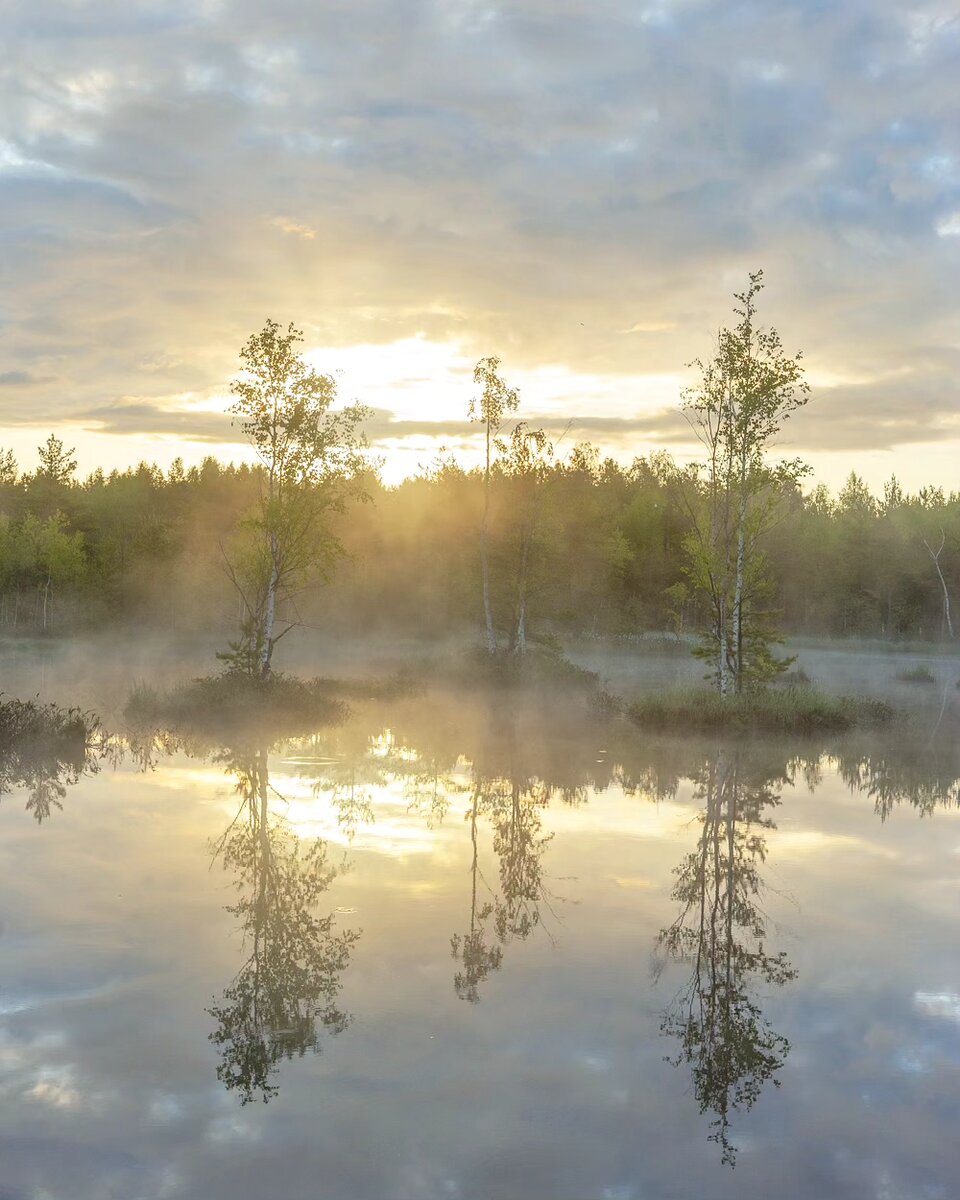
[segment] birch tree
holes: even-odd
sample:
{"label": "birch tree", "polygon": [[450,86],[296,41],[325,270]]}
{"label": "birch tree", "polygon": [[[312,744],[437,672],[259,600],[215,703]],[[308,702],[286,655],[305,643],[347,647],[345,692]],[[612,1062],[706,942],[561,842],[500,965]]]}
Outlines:
{"label": "birch tree", "polygon": [[940,561],[946,544],[946,536],[941,526],[939,545],[935,551],[925,535],[921,535],[921,539],[934,565],[939,581],[942,593],[942,612],[943,616],[941,633],[941,637],[944,627],[951,640],[955,637],[951,613],[950,594]]}
{"label": "birch tree", "polygon": [[511,636],[511,652],[519,657],[525,656],[527,641],[528,608],[541,528],[544,487],[550,470],[553,456],[553,447],[542,429],[530,429],[525,422],[519,422],[513,430],[509,442],[497,439],[503,474],[512,491],[511,502],[515,524],[515,581],[514,618]]}
{"label": "birch tree", "polygon": [[268,320],[260,332],[251,336],[241,351],[242,373],[230,386],[236,400],[230,410],[254,448],[262,466],[261,489],[258,505],[245,524],[248,537],[244,550],[226,564],[241,597],[244,612],[240,639],[225,657],[231,664],[264,678],[269,677],[274,646],[295,623],[291,621],[277,634],[278,606],[291,600],[315,575],[325,576],[343,549],[329,518],[343,511],[351,498],[363,498],[362,473],[366,465],[359,427],[370,411],[358,403],[335,410],[336,381],[312,369],[298,352],[303,333],[291,323],[284,332],[276,321]]}
{"label": "birch tree", "polygon": [[501,359],[491,356],[479,360],[474,369],[474,382],[484,387],[480,398],[471,400],[469,411],[470,419],[484,423],[485,441],[484,499],[480,533],[480,550],[484,615],[488,654],[495,655],[497,651],[497,640],[494,624],[490,591],[489,530],[492,482],[491,473],[493,453],[505,416],[517,409],[519,402],[518,390],[508,387],[499,373]]}
{"label": "birch tree", "polygon": [[735,295],[736,327],[719,330],[716,355],[708,362],[694,360],[701,380],[684,395],[684,412],[707,452],[707,464],[693,475],[698,484],[698,503],[692,505],[693,533],[687,542],[690,578],[708,600],[711,616],[705,654],[714,662],[721,695],[742,691],[745,683],[770,677],[789,664],[774,658],[769,649],[776,636],[767,622],[762,603],[769,598],[768,578],[761,540],[777,520],[779,497],[786,488],[794,487],[808,469],[798,461],[769,465],[765,455],[789,416],[808,401],[809,387],[803,379],[802,354],[786,355],[778,331],[758,326],[756,299],[763,286],[763,272],[751,272],[747,290]]}

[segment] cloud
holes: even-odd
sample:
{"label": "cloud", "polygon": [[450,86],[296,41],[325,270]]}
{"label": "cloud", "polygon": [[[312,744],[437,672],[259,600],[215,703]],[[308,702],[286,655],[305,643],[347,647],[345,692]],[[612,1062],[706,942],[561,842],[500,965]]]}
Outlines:
{"label": "cloud", "polygon": [[240,0],[158,6],[105,3],[82,15],[54,0],[12,0],[2,18],[5,44],[17,46],[0,81],[0,253],[6,284],[0,316],[0,378],[31,375],[31,405],[70,420],[133,395],[162,410],[164,397],[182,391],[204,397],[231,377],[241,342],[269,316],[304,325],[311,345],[387,343],[415,335],[458,340],[469,354],[496,352],[523,369],[561,362],[576,374],[630,375],[672,372],[706,352],[749,268],[767,268],[763,313],[816,369],[882,380],[896,370],[924,371],[925,403],[872,423],[865,393],[840,389],[796,426],[813,445],[840,428],[849,445],[885,446],[947,431],[959,398],[946,361],[923,356],[956,344],[960,239],[952,236],[960,204],[960,127],[953,117],[960,28],[932,1],[850,0],[832,6],[750,0],[744,5],[588,0],[337,5]]}
{"label": "cloud", "polygon": [[19,369],[0,372],[0,388],[20,388],[36,386],[53,381],[50,377],[33,375],[28,371]]}
{"label": "cloud", "polygon": [[[73,420],[89,431],[131,437],[181,437],[192,442],[243,445],[246,441],[227,413],[164,407],[151,403],[135,400],[93,407],[75,415]],[[665,444],[691,442],[690,429],[680,413],[656,412],[634,418],[591,416],[572,418],[532,414],[524,416],[530,425],[543,427],[554,440],[564,437],[564,445],[571,447],[578,441],[619,441],[630,436],[641,437]],[[400,419],[391,410],[374,408],[362,428],[374,447],[381,442],[425,437],[455,441],[479,438],[478,424],[467,421]],[[36,425],[36,415],[25,415],[25,421]]]}
{"label": "cloud", "polygon": [[165,408],[151,403],[132,401],[98,406],[78,413],[74,419],[82,424],[84,428],[108,434],[134,436],[179,436],[192,441],[218,443],[243,443],[245,440],[232,424],[229,415],[225,413]]}

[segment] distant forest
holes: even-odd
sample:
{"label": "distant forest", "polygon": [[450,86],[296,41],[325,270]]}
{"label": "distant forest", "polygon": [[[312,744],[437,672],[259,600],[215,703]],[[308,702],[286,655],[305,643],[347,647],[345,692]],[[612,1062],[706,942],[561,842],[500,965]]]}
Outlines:
{"label": "distant forest", "polygon": [[[148,464],[78,480],[71,452],[53,435],[40,450],[40,468],[24,475],[10,452],[0,456],[0,628],[7,633],[61,633],[115,623],[145,623],[179,633],[235,628],[239,601],[224,566],[236,530],[261,493],[261,468],[220,464],[214,457],[187,471],[179,461],[166,473]],[[551,462],[540,489],[528,588],[530,639],[693,631],[703,620],[686,572],[685,539],[691,535],[688,493],[697,478],[661,453],[638,459],[626,469],[582,444],[564,462]],[[948,637],[944,599],[960,583],[960,494],[929,487],[907,496],[893,478],[876,497],[853,472],[837,497],[821,486],[806,492],[789,482],[777,498],[778,517],[763,546],[771,572],[770,610],[786,633],[933,640]],[[371,471],[363,486],[366,498],[331,519],[343,550],[325,582],[313,582],[298,598],[286,618],[331,634],[381,633],[430,637],[479,632],[483,619],[477,537],[484,505],[483,471],[465,471],[446,456],[431,469],[390,488]],[[493,465],[489,539],[492,606],[502,630],[508,630],[518,555],[531,538],[516,480]]]}

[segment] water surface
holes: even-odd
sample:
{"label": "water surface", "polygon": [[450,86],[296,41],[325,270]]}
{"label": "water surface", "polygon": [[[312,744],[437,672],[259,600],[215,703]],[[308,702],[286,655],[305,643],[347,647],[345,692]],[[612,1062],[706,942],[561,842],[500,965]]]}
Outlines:
{"label": "water surface", "polygon": [[830,744],[650,737],[592,715],[584,704],[508,693],[434,693],[389,704],[358,706],[346,725],[272,746],[255,735],[231,745],[139,734],[59,780],[53,804],[38,812],[38,779],[11,779],[0,808],[0,1195],[6,1200],[153,1200],[161,1197],[413,1200],[658,1200],[670,1197],[949,1197],[956,1194],[960,1105],[960,1018],[958,757],[951,713],[938,731]]}

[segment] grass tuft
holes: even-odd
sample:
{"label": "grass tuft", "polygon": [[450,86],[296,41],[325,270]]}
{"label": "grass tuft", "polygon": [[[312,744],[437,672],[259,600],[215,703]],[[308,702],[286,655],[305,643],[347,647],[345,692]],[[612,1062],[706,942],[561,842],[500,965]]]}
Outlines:
{"label": "grass tuft", "polygon": [[936,678],[932,672],[926,667],[920,664],[916,667],[911,669],[906,669],[896,673],[895,679],[901,682],[924,685],[936,684]]}
{"label": "grass tuft", "polygon": [[23,756],[43,753],[65,760],[82,759],[90,742],[99,729],[99,722],[96,717],[77,708],[65,709],[53,704],[39,704],[35,701],[12,700],[0,701],[0,756],[16,755]]}
{"label": "grass tuft", "polygon": [[722,699],[718,692],[701,688],[678,689],[643,697],[628,706],[627,713],[637,725],[654,730],[812,733],[842,731],[864,726],[877,727],[890,723],[895,716],[893,708],[884,702],[862,697],[830,696],[805,687],[792,687],[784,689],[748,692]]}
{"label": "grass tuft", "polygon": [[465,688],[480,687],[555,688],[560,686],[593,691],[600,686],[600,677],[597,673],[572,662],[562,654],[541,646],[528,646],[527,652],[521,657],[504,650],[492,655],[483,647],[476,647],[453,659],[424,665],[424,675]]}
{"label": "grass tuft", "polygon": [[221,736],[256,734],[283,736],[305,735],[323,726],[340,723],[348,714],[347,705],[333,694],[330,680],[306,680],[276,673],[264,681],[237,674],[222,674],[193,679],[164,693],[140,682],[132,689],[124,711],[126,719],[136,725],[154,725],[181,731]]}

